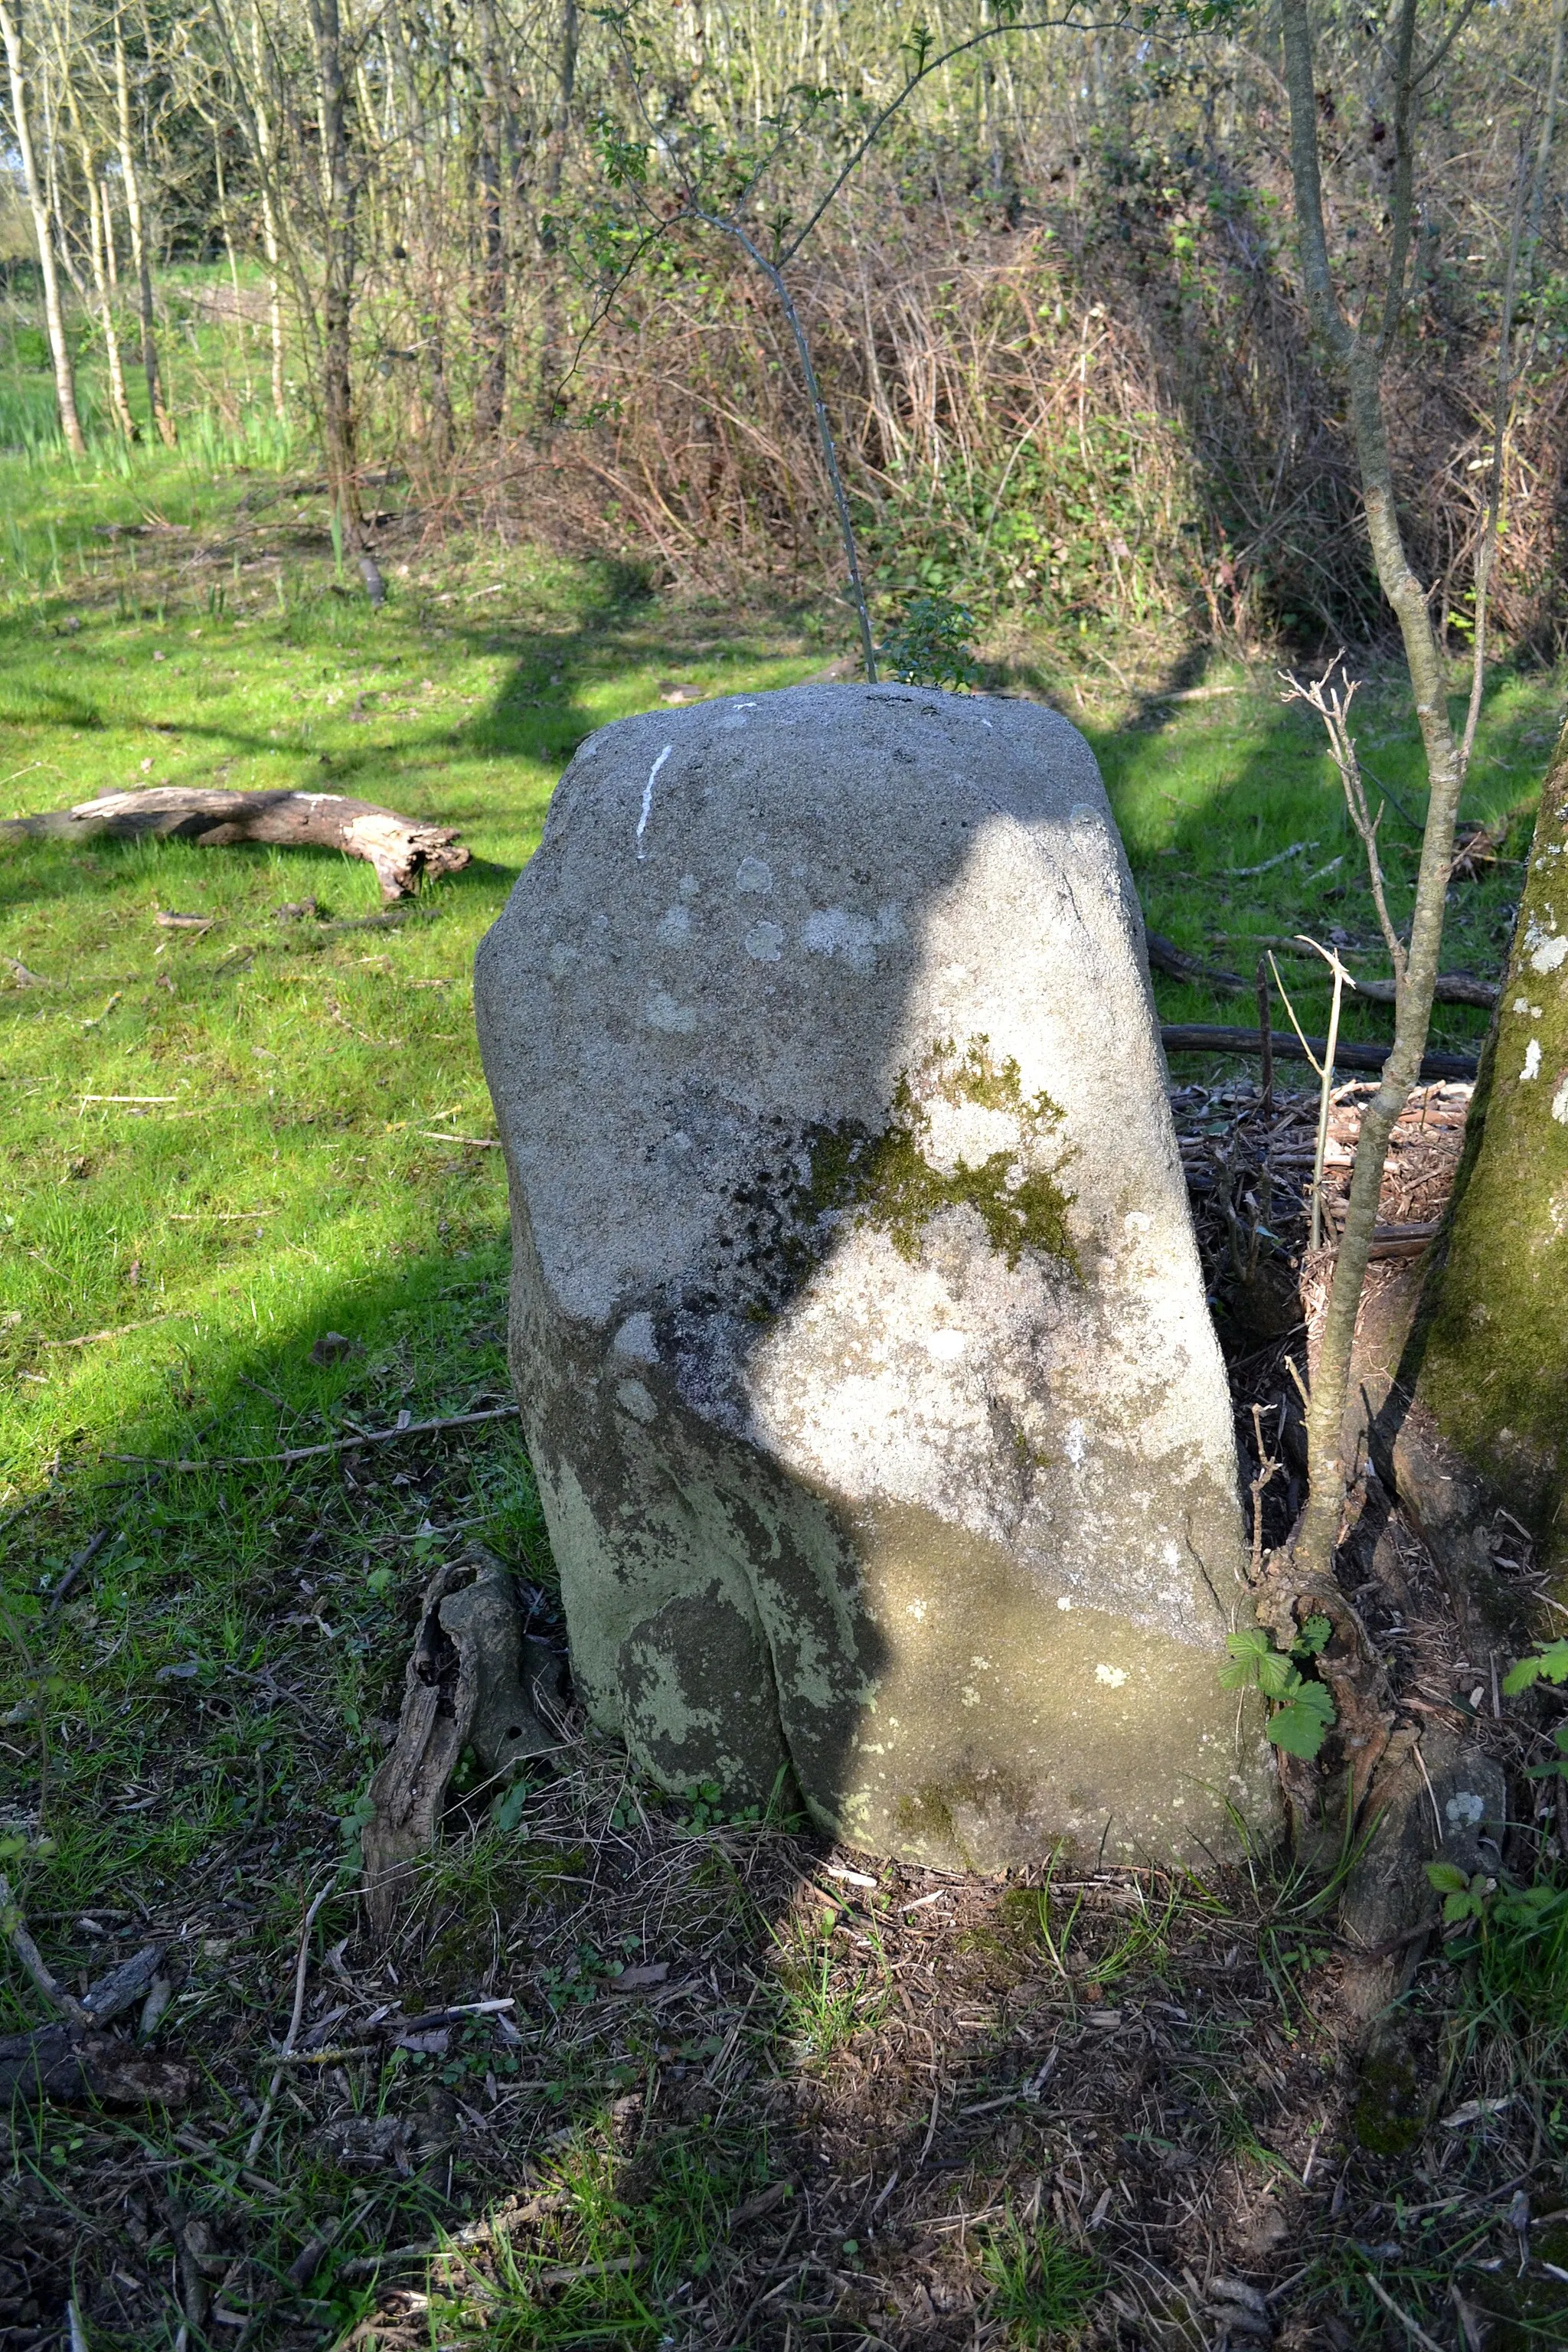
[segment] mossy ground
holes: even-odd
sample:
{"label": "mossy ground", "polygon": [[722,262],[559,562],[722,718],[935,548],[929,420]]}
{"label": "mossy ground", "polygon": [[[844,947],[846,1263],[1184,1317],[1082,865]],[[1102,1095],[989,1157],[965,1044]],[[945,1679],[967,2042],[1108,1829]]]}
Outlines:
{"label": "mossy ground", "polygon": [[[1563,2021],[1435,1962],[1417,1994],[1447,2098],[1516,2101],[1389,2160],[1353,2146],[1329,1941],[1296,1891],[1262,1874],[1203,1888],[1110,1872],[1050,1895],[1023,1942],[993,1886],[893,1874],[860,1888],[810,1843],[649,1798],[574,1738],[510,1827],[460,1805],[397,1948],[370,1947],[343,1857],[398,1695],[415,1605],[432,1560],[473,1528],[549,1597],[550,1568],[526,1457],[508,1423],[300,1463],[221,1466],[390,1423],[486,1408],[504,1396],[505,1199],[467,997],[470,952],[536,839],[552,781],[583,732],[671,688],[776,686],[813,673],[847,639],[840,614],[802,604],[739,614],[651,596],[639,575],[389,520],[387,611],[342,593],[308,453],[190,425],[181,452],[0,458],[0,688],[7,814],[149,779],[349,789],[461,825],[476,863],[394,928],[336,929],[378,912],[370,870],[307,853],[35,845],[0,856],[1,948],[42,984],[1,976],[6,1105],[0,1225],[5,1865],[52,1965],[79,1983],[152,1934],[168,1944],[174,2000],[151,2042],[197,2064],[198,2094],[174,2112],[51,2109],[12,2116],[1,2198],[0,2321],[19,2344],[61,2337],[73,2296],[93,2352],[186,2344],[669,2343],[704,2347],[1019,2341],[1046,2225],[1097,2259],[1108,2283],[1085,2324],[1097,2344],[1214,2336],[1213,2261],[1272,2289],[1286,2343],[1399,2337],[1364,2284],[1365,2267],[1440,2334],[1453,2263],[1518,2260],[1496,2184],[1523,2171],[1539,2203],[1564,2197]],[[1255,934],[1373,927],[1321,746],[1261,676],[1215,670],[1215,701],[1099,700],[1046,648],[1011,681],[1057,693],[1096,740],[1153,924],[1247,972]],[[1521,811],[1504,854],[1519,856],[1556,681],[1503,676],[1488,702],[1473,814]],[[249,2147],[289,2010],[300,1920],[328,1886],[307,1956],[306,2033],[363,2053],[291,2070],[267,2132]],[[1449,961],[1494,968],[1518,871],[1455,887]],[[443,2049],[394,2049],[372,2015],[510,1997],[516,2026],[455,2022]],[[1411,808],[1415,730],[1394,688],[1368,699],[1369,755]],[[520,2196],[512,2249],[377,2262]],[[402,2157],[334,2154],[348,2120],[388,2126]],[[1170,1018],[1226,1018],[1233,1000],[1161,983]],[[6,1953],[6,2027],[37,2024],[40,2001]],[[643,1958],[669,1971],[634,2000],[609,1988]],[[159,930],[157,908],[212,917],[205,936]]]}

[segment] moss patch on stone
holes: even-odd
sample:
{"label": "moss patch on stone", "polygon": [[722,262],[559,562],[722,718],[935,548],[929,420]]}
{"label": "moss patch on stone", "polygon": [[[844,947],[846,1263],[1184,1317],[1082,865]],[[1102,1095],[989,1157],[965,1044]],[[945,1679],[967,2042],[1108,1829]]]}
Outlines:
{"label": "moss patch on stone", "polygon": [[[963,1052],[951,1041],[939,1045],[915,1072],[901,1075],[895,1088],[889,1125],[879,1136],[850,1121],[819,1131],[810,1139],[809,1205],[814,1216],[854,1214],[888,1234],[901,1256],[915,1260],[925,1226],[944,1208],[966,1205],[978,1214],[992,1248],[1016,1267],[1026,1247],[1079,1270],[1078,1255],[1066,1220],[1073,1199],[1058,1180],[1068,1155],[1055,1140],[1064,1112],[1044,1090],[1026,1098],[1015,1058],[993,1059],[987,1037],[970,1039]],[[976,1165],[960,1157],[950,1172],[930,1159],[930,1102],[933,1099],[1008,1114],[1019,1123],[1020,1141],[1016,1147],[993,1152]],[[1049,1166],[1035,1165],[1043,1149],[1051,1154]]]}

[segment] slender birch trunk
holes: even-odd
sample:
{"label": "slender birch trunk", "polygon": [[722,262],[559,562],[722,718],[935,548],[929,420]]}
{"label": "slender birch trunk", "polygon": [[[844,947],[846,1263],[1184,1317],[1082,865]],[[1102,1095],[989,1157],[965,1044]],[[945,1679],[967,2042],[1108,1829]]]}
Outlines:
{"label": "slender birch trunk", "polygon": [[106,255],[111,236],[111,226],[101,194],[92,151],[84,139],[79,152],[88,203],[90,261],[105,350],[111,410],[120,431],[128,442],[139,441],[140,433],[129,404],[118,330],[114,315],[113,294]]}
{"label": "slender birch trunk", "polygon": [[559,241],[553,220],[553,206],[559,200],[575,89],[579,36],[577,0],[563,0],[556,103],[546,148],[538,235],[540,249],[547,266],[535,407],[540,425],[547,432],[553,422],[560,342],[563,331],[558,269],[552,264]]}
{"label": "slender birch trunk", "polygon": [[1390,257],[1381,301],[1368,300],[1353,328],[1341,305],[1328,248],[1322,197],[1309,0],[1280,0],[1286,81],[1289,100],[1292,178],[1303,274],[1313,325],[1343,373],[1369,537],[1379,583],[1399,625],[1426,765],[1429,797],[1404,974],[1397,988],[1394,1040],[1376,1092],[1363,1114],[1344,1226],[1338,1251],[1308,1414],[1310,1496],[1297,1545],[1297,1563],[1311,1575],[1328,1570],[1338,1536],[1346,1488],[1342,1440],[1358,1310],[1370,1259],[1389,1138],[1419,1074],[1430,1024],[1464,763],[1447,706],[1448,677],[1426,593],[1408,563],[1397,511],[1383,395],[1384,371],[1403,307],[1411,239],[1414,128],[1421,69],[1415,59],[1416,0],[1402,0],[1396,30],[1395,141]]}
{"label": "slender birch trunk", "polygon": [[49,213],[38,174],[32,133],[20,20],[13,12],[13,0],[0,0],[0,34],[6,50],[14,127],[29,208],[33,218],[42,278],[47,331],[54,371],[58,408],[62,434],[72,454],[85,454],[86,446],[78,411],[70,352],[65,327]]}
{"label": "slender birch trunk", "polygon": [[484,30],[479,66],[480,93],[478,165],[481,258],[477,321],[480,367],[475,393],[474,425],[477,438],[491,440],[500,433],[505,410],[507,366],[507,264],[503,193],[503,152],[506,131],[506,112],[500,81],[500,38],[493,8],[484,9]]}
{"label": "slender birch trunk", "polygon": [[275,415],[282,421],[287,415],[281,283],[281,256],[273,186],[276,172],[276,141],[264,94],[259,18],[253,13],[251,31],[257,92],[251,111],[256,142],[263,240],[269,277],[268,319],[271,352],[271,397]]}
{"label": "slender birch trunk", "polygon": [[166,404],[157,354],[153,284],[132,128],[129,80],[121,16],[117,8],[114,18],[114,61],[118,143],[124,188],[133,268],[137,282],[142,363],[148,394],[150,416],[165,446],[176,445],[177,430]]}

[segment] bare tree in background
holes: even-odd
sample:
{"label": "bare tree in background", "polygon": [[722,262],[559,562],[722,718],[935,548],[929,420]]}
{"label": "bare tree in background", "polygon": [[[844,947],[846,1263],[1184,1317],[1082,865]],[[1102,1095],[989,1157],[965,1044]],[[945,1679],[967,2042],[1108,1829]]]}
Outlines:
{"label": "bare tree in background", "polygon": [[105,190],[96,128],[81,104],[83,75],[73,68],[73,59],[79,68],[77,27],[68,0],[52,19],[59,67],[73,132],[87,213],[87,246],[94,295],[104,345],[110,408],[119,430],[129,443],[141,438],[127,394],[115,308],[113,226]]}
{"label": "bare tree in background", "polygon": [[321,144],[321,229],[322,280],[321,349],[321,413],[330,490],[343,544],[359,567],[373,604],[384,600],[384,584],[366,537],[359,479],[352,342],[357,259],[358,176],[350,151],[350,89],[339,0],[310,0],[309,13],[316,75],[315,97]]}
{"label": "bare tree in background", "polygon": [[164,446],[174,447],[178,437],[174,421],[166,403],[157,350],[153,277],[132,115],[130,83],[122,11],[116,5],[113,19],[113,70],[120,163],[130,232],[132,265],[137,283],[142,366],[147,388],[150,416]]}
{"label": "bare tree in background", "polygon": [[75,454],[85,454],[86,445],[78,410],[70,351],[65,325],[50,216],[45,187],[39,174],[32,129],[29,89],[21,22],[15,0],[0,0],[0,32],[6,51],[13,126],[22,166],[26,196],[34,225],[42,283],[47,332],[53,367],[60,427],[68,447]]}
{"label": "bare tree in background", "polygon": [[504,423],[507,387],[508,206],[504,196],[510,115],[504,89],[502,48],[494,0],[481,0],[479,15],[479,45],[477,68],[479,85],[477,170],[480,243],[480,275],[475,310],[479,372],[474,399],[475,432],[481,440],[495,438]]}

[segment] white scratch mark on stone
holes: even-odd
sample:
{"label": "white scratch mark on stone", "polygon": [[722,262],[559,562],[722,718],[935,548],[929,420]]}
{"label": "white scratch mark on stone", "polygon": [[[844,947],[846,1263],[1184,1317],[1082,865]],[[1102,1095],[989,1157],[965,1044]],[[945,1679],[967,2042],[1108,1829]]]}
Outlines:
{"label": "white scratch mark on stone", "polygon": [[637,861],[643,861],[647,856],[644,836],[650,814],[655,783],[658,776],[672,751],[673,744],[666,744],[653,762],[642,797],[641,808],[636,835]]}
{"label": "white scratch mark on stone", "polygon": [[1069,1460],[1075,1468],[1083,1465],[1086,1451],[1085,1429],[1082,1420],[1075,1419],[1068,1423],[1065,1434],[1065,1446]]}
{"label": "white scratch mark on stone", "polygon": [[1521,1081],[1532,1081],[1538,1076],[1542,1063],[1542,1049],[1539,1038],[1532,1037],[1528,1041],[1523,1066],[1521,1073]]}
{"label": "white scratch mark on stone", "polygon": [[1101,1663],[1097,1664],[1095,1671],[1096,1682],[1112,1688],[1118,1688],[1125,1685],[1129,1677],[1126,1669]]}
{"label": "white scratch mark on stone", "polygon": [[1568,1127],[1568,1079],[1565,1079],[1553,1098],[1551,1108],[1553,1119]]}

